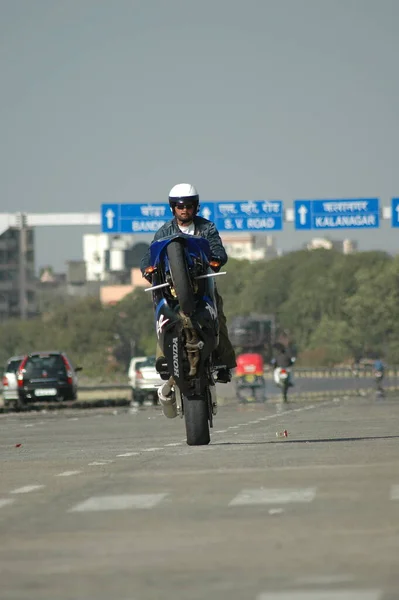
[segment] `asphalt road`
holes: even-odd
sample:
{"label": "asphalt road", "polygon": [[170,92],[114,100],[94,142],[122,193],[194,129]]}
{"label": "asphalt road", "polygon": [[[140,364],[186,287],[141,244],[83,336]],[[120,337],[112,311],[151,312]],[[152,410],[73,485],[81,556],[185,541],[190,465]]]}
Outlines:
{"label": "asphalt road", "polygon": [[[399,395],[377,401],[371,397],[337,398],[325,401],[292,403],[284,409],[273,403],[240,407],[235,404],[220,407],[209,447],[190,448],[184,442],[184,424],[179,418],[168,422],[157,408],[27,413],[1,415],[0,532],[0,600],[281,600],[391,600],[399,598]],[[276,438],[276,432],[288,430],[288,438]]]}

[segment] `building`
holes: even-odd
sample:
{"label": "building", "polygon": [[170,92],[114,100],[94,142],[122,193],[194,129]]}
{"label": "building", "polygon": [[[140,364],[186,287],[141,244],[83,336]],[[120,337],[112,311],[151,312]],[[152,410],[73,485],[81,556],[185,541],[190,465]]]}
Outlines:
{"label": "building", "polygon": [[17,227],[11,227],[0,233],[0,321],[15,317],[31,317],[37,314],[35,291],[36,287],[34,245],[34,230],[30,227],[25,227],[21,229]]}
{"label": "building", "polygon": [[275,242],[275,238],[271,235],[260,236],[249,233],[230,233],[228,234],[221,234],[221,238],[224,246],[229,257],[240,260],[246,260],[253,261],[270,259],[279,255]]}
{"label": "building", "polygon": [[129,283],[125,284],[101,285],[100,292],[100,299],[103,305],[113,305],[120,301],[127,295],[133,292],[137,287],[151,287],[147,280],[143,278],[141,270],[137,267],[130,270],[130,279]]}
{"label": "building", "polygon": [[140,262],[142,257],[150,245],[144,242],[134,243],[135,239],[131,234],[127,235],[91,234],[87,234],[83,236],[83,258],[86,265],[86,279],[88,282],[92,281],[111,282],[115,284],[130,284],[131,273],[131,269],[139,267]]}
{"label": "building", "polygon": [[330,250],[335,250],[344,254],[350,254],[356,252],[357,248],[357,242],[353,240],[348,239],[340,240],[333,240],[326,238],[313,238],[305,247],[309,250],[319,249],[322,248]]}
{"label": "building", "polygon": [[45,312],[56,303],[61,305],[69,303],[72,299],[91,297],[99,298],[101,282],[96,281],[86,282],[86,265],[84,261],[67,261],[67,269],[66,273],[54,273],[50,267],[45,267],[41,273],[38,280],[37,285],[36,299],[39,313]]}

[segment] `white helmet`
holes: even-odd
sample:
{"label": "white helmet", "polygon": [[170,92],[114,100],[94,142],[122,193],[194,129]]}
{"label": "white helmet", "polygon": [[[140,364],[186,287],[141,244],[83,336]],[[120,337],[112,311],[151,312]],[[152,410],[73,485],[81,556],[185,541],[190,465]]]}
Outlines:
{"label": "white helmet", "polygon": [[195,214],[197,213],[199,206],[199,195],[196,189],[193,185],[185,183],[175,185],[170,191],[169,194],[169,204],[173,213],[174,213],[174,209],[178,204],[191,203],[195,206]]}

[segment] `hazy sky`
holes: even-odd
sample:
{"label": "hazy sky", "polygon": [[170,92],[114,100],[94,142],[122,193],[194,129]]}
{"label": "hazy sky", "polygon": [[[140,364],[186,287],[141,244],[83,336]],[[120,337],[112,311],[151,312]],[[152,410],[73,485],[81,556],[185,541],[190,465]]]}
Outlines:
{"label": "hazy sky", "polygon": [[[395,0],[0,0],[0,62],[1,84],[0,111],[0,212],[97,211],[106,202],[166,201],[169,189],[181,180],[196,184],[202,199],[282,199],[287,207],[296,198],[380,197],[385,205],[399,193],[398,147],[399,101],[399,2]],[[49,263],[62,270],[66,259],[82,258],[82,233],[90,229],[64,228],[37,229],[37,265]],[[379,248],[396,253],[398,234],[384,221],[380,231],[335,233],[334,238],[352,237],[359,240],[360,249]],[[296,233],[292,224],[286,224],[284,233],[277,234],[279,246],[286,250],[296,248],[315,233]]]}

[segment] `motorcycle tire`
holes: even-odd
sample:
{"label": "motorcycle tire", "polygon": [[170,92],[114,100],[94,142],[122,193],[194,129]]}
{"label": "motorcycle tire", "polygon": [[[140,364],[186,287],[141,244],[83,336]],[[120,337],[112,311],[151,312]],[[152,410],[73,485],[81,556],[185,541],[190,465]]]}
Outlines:
{"label": "motorcycle tire", "polygon": [[187,445],[192,446],[208,445],[210,442],[210,436],[208,412],[208,405],[206,397],[205,398],[195,397],[188,398],[183,395],[184,414],[186,429],[186,437]]}
{"label": "motorcycle tire", "polygon": [[288,384],[286,383],[284,383],[282,387],[282,399],[283,403],[287,403],[288,401]]}
{"label": "motorcycle tire", "polygon": [[191,315],[195,309],[195,300],[194,293],[186,262],[184,249],[182,243],[177,240],[171,242],[167,248],[167,252],[173,284],[181,309],[184,314]]}

